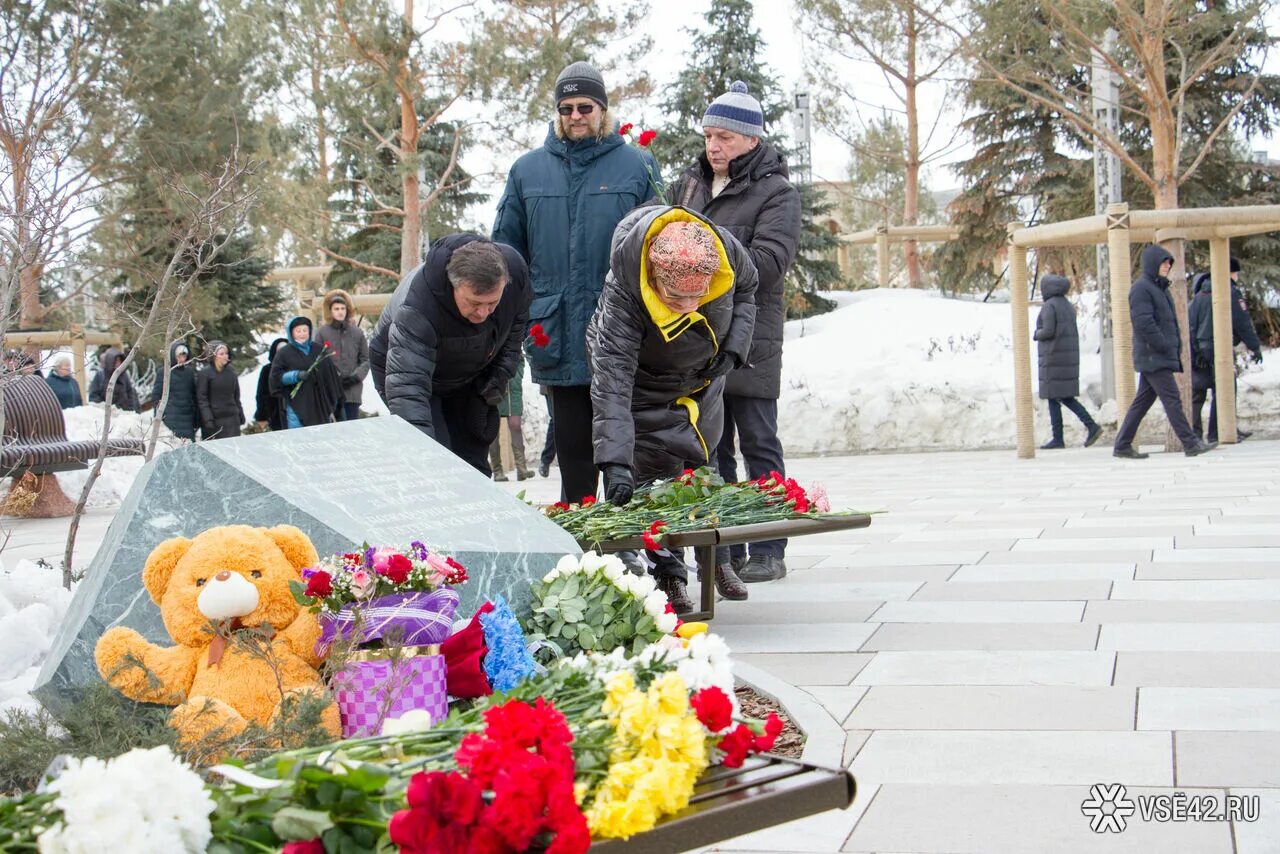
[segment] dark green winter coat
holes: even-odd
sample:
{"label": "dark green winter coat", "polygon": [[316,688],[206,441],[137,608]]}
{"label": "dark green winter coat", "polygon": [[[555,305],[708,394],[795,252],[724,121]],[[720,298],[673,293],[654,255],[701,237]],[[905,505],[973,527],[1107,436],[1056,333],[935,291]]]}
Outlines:
{"label": "dark green winter coat", "polygon": [[649,178],[658,174],[656,163],[648,152],[628,145],[618,133],[574,142],[556,138],[553,124],[542,147],[520,157],[512,167],[498,207],[492,239],[515,248],[527,262],[534,297],[529,310],[529,324],[541,323],[550,343],[529,353],[532,378],[538,384],[556,386],[588,385],[590,379],[585,340],[586,328],[594,312],[609,268],[609,249],[614,230],[625,214],[655,195]]}
{"label": "dark green winter coat", "polygon": [[1073,398],[1079,395],[1080,356],[1078,331],[1075,309],[1065,297],[1070,285],[1068,278],[1057,275],[1044,275],[1041,280],[1041,291],[1044,302],[1037,320],[1034,338],[1037,342],[1039,398],[1056,399]]}
{"label": "dark green winter coat", "polygon": [[[750,350],[755,319],[756,270],[745,248],[725,230],[717,228],[706,219],[682,208],[654,206],[637,210],[623,220],[614,234],[611,271],[586,336],[592,364],[593,446],[596,465],[621,464],[633,467],[639,481],[676,473],[686,463],[706,463],[722,431],[724,377],[709,381],[700,375],[722,349],[742,363]],[[653,237],[668,223],[677,221],[700,222],[713,232],[721,253],[721,266],[697,312],[679,314],[664,305],[640,268]]]}
{"label": "dark green winter coat", "polygon": [[683,175],[672,200],[677,204],[700,213],[734,236],[748,251],[758,271],[759,283],[755,298],[757,317],[748,363],[728,375],[725,393],[755,398],[778,399],[780,391],[785,312],[784,277],[797,253],[801,230],[801,205],[798,190],[789,182],[787,166],[772,143],[762,140],[755,148],[729,162],[729,183],[718,196],[712,197],[713,171],[704,153]]}

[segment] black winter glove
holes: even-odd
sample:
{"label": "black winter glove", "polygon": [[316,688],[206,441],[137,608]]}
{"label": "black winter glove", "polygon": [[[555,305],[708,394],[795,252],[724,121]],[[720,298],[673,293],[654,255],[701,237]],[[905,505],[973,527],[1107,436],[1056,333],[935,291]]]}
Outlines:
{"label": "black winter glove", "polygon": [[1255,364],[1261,364],[1263,361],[1263,355],[1260,350],[1253,352],[1251,361]]}
{"label": "black winter glove", "polygon": [[491,406],[498,406],[504,398],[506,390],[507,383],[496,377],[491,378],[480,386],[479,394],[486,403]]}
{"label": "black winter glove", "polygon": [[361,382],[360,378],[353,375],[349,375],[342,378],[341,382],[342,388],[347,389],[359,385]]}
{"label": "black winter glove", "polygon": [[604,483],[605,498],[616,506],[623,506],[631,500],[634,492],[634,475],[628,466],[617,464],[608,464],[602,467]]}
{"label": "black winter glove", "polygon": [[499,429],[499,418],[496,407],[489,404],[478,398],[472,398],[472,403],[468,406],[467,419],[467,428],[476,437],[490,444],[497,437]]}
{"label": "black winter glove", "polygon": [[726,351],[721,351],[714,356],[710,362],[699,374],[702,378],[710,380],[723,376],[740,366],[738,358],[733,354]]}

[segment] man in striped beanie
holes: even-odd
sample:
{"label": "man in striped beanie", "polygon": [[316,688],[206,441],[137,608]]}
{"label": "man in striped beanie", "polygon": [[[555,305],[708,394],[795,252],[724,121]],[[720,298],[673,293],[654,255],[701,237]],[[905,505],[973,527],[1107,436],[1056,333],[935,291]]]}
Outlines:
{"label": "man in striped beanie", "polygon": [[[730,373],[725,387],[723,432],[716,453],[720,474],[727,480],[738,479],[735,442],[737,436],[748,477],[756,478],[784,471],[783,450],[777,432],[777,401],[780,391],[784,312],[784,277],[797,252],[801,226],[800,194],[789,181],[786,164],[777,149],[765,138],[764,114],[760,103],[739,80],[709,105],[702,120],[706,150],[685,172],[676,187],[675,202],[735,234],[748,251],[760,275],[756,297],[757,316],[748,362]],[[716,580],[719,593],[727,599],[747,599],[747,590],[741,582],[776,580],[785,576],[785,539],[750,544],[749,556],[742,545],[719,550]]]}

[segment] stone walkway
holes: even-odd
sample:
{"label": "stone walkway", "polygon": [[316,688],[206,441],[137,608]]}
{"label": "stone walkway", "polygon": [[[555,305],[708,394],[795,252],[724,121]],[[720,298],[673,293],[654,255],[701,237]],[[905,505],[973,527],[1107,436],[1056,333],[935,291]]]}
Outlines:
{"label": "stone walkway", "polygon": [[[732,840],[713,849],[726,852],[972,852],[1079,851],[1280,852],[1280,442],[1252,441],[1196,458],[1156,453],[1147,461],[1114,461],[1106,447],[1044,452],[1034,461],[1018,461],[1011,451],[890,455],[796,460],[789,472],[803,483],[821,479],[838,507],[887,510],[868,529],[799,539],[788,549],[789,577],[777,583],[752,586],[750,602],[720,604],[714,625],[743,660],[809,693],[847,733],[843,758],[858,779],[859,792],[854,807]],[[1126,785],[1128,798],[1156,794],[1259,796],[1260,816],[1255,822],[1157,822],[1132,814],[1123,833],[1094,834],[1081,808],[1094,783]],[[54,522],[20,525],[5,557],[60,553]],[[507,485],[541,501],[557,499],[554,477]],[[110,513],[97,512],[83,540],[99,540]]]}

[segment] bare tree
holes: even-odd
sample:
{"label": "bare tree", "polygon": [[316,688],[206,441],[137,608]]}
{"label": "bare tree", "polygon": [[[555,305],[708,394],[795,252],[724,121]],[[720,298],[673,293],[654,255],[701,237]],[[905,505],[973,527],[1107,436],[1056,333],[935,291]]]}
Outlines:
{"label": "bare tree", "polygon": [[[825,53],[826,59],[817,60],[823,85],[833,88],[841,97],[844,108],[827,112],[825,126],[856,150],[855,136],[846,132],[848,113],[857,113],[861,98],[855,83],[845,84],[847,76],[836,72],[829,57],[873,63],[900,104],[905,133],[903,150],[891,154],[887,160],[906,169],[901,218],[902,225],[917,225],[920,213],[920,173],[924,165],[949,153],[951,141],[935,146],[932,141],[942,114],[939,110],[927,132],[922,132],[918,103],[919,88],[936,81],[959,51],[950,31],[934,21],[940,9],[949,5],[945,0],[798,0],[801,28]],[[917,243],[908,239],[904,244],[909,287],[922,287],[921,265]]]}
{"label": "bare tree", "polygon": [[247,219],[258,192],[247,180],[256,170],[256,164],[242,162],[234,150],[224,161],[220,173],[202,175],[190,185],[174,175],[164,179],[175,200],[172,209],[172,250],[165,265],[155,272],[156,291],[145,313],[133,318],[135,345],[108,377],[104,393],[104,417],[99,440],[99,452],[89,472],[72,516],[63,558],[63,581],[69,587],[73,579],[73,552],[79,525],[93,487],[101,472],[109,442],[113,409],[111,405],[116,384],[128,369],[143,343],[161,333],[169,340],[182,320],[185,302],[196,282],[218,264],[219,254]]}

